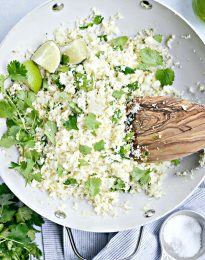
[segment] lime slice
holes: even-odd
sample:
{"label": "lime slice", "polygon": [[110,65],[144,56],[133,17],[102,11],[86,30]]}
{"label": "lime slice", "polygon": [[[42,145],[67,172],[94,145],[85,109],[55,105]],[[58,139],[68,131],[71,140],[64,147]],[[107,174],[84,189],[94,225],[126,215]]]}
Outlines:
{"label": "lime slice", "polygon": [[87,58],[87,46],[83,39],[78,39],[76,40],[75,40],[68,45],[66,46],[62,49],[62,53],[68,56],[69,58],[69,63],[72,64],[78,64],[80,63]]}
{"label": "lime slice", "polygon": [[36,50],[32,57],[32,60],[49,72],[52,73],[54,73],[58,67],[60,63],[61,58],[61,54],[59,49],[57,45],[54,41],[47,41]]}
{"label": "lime slice", "polygon": [[28,60],[23,63],[26,68],[27,72],[27,79],[26,83],[30,88],[32,90],[36,93],[40,90],[42,83],[42,77],[39,69],[37,65],[31,60]]}

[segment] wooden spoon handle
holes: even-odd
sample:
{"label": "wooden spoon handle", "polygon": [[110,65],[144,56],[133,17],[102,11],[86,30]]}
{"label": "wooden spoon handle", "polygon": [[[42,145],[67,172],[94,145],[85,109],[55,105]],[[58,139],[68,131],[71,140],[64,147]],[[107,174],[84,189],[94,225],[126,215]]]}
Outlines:
{"label": "wooden spoon handle", "polygon": [[133,106],[139,103],[140,109],[135,115],[132,124],[135,135],[134,148],[140,147],[140,148],[148,151],[148,161],[152,162],[155,161],[160,161],[171,160],[187,156],[200,150],[205,147],[205,105],[195,104],[189,101],[170,97],[145,97],[141,98],[136,98],[127,110],[133,109]]}

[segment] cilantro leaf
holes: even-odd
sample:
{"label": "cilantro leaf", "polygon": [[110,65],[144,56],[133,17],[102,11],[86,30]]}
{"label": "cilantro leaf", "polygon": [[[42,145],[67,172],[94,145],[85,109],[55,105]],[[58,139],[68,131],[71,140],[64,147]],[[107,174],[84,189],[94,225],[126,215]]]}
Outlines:
{"label": "cilantro leaf", "polygon": [[124,145],[126,146],[121,146],[119,152],[119,156],[120,154],[121,158],[124,158],[129,159],[128,154],[130,151],[130,145]]}
{"label": "cilantro leaf", "polygon": [[80,159],[78,160],[79,164],[78,167],[81,168],[83,166],[87,166],[90,164],[88,162],[82,159]]}
{"label": "cilantro leaf", "polygon": [[81,114],[83,112],[81,108],[74,102],[71,101],[69,104],[70,110],[71,108],[72,113],[77,114]]}
{"label": "cilantro leaf", "polygon": [[163,59],[161,53],[157,51],[150,48],[144,48],[140,50],[140,59],[142,63],[146,65],[151,67],[153,66],[162,65],[163,63]]}
{"label": "cilantro leaf", "polygon": [[78,126],[77,125],[77,115],[70,115],[67,121],[64,122],[63,125],[67,130],[79,130]]}
{"label": "cilantro leaf", "polygon": [[100,35],[97,37],[101,40],[99,41],[103,41],[107,42],[108,40],[107,35]]}
{"label": "cilantro leaf", "polygon": [[133,171],[131,176],[133,180],[139,182],[140,186],[144,187],[146,185],[150,182],[151,178],[150,177],[151,170],[150,169],[146,169],[144,170],[137,167],[134,167]]}
{"label": "cilantro leaf", "polygon": [[14,81],[25,81],[27,78],[27,71],[25,66],[19,62],[15,60],[13,61],[12,61],[8,64],[7,69],[9,76],[10,79]]}
{"label": "cilantro leaf", "polygon": [[134,91],[138,89],[139,89],[139,85],[138,81],[136,81],[134,82],[127,85],[127,86],[130,92]]}
{"label": "cilantro leaf", "polygon": [[118,124],[118,121],[122,118],[122,114],[123,115],[121,110],[120,109],[116,109],[118,110],[115,110],[111,120],[112,120],[112,122],[116,124],[117,122]]}
{"label": "cilantro leaf", "polygon": [[87,155],[91,153],[92,149],[92,148],[86,145],[81,145],[79,146],[79,150],[83,155]]}
{"label": "cilantro leaf", "polygon": [[8,132],[6,133],[1,137],[0,142],[0,147],[9,148],[16,144],[17,144],[17,143],[16,139],[12,136],[9,135]]}
{"label": "cilantro leaf", "polygon": [[100,128],[98,127],[102,124],[98,121],[97,122],[96,115],[92,113],[89,113],[85,118],[85,127],[90,130],[94,130],[98,128]]}
{"label": "cilantro leaf", "polygon": [[14,107],[9,104],[6,100],[0,100],[0,118],[7,118],[9,119],[13,118],[15,109],[14,108]]}
{"label": "cilantro leaf", "polygon": [[134,132],[130,132],[126,134],[125,139],[124,137],[125,142],[129,142],[133,140],[135,133]]}
{"label": "cilantro leaf", "polygon": [[10,208],[7,204],[7,206],[2,207],[0,211],[0,223],[4,223],[12,221],[13,218],[16,212],[17,211],[13,208],[14,209]]}
{"label": "cilantro leaf", "polygon": [[97,195],[100,191],[101,181],[101,179],[96,177],[89,177],[86,183],[85,182],[85,187],[87,190],[90,196],[93,197]]}
{"label": "cilantro leaf", "polygon": [[125,185],[124,181],[123,181],[119,178],[115,177],[116,179],[111,189],[113,191],[125,191]]}
{"label": "cilantro leaf", "polygon": [[175,74],[173,70],[169,68],[165,69],[157,70],[155,75],[156,79],[160,81],[161,85],[161,87],[167,86],[168,85],[172,85],[175,78]]}
{"label": "cilantro leaf", "polygon": [[123,90],[115,90],[112,94],[113,97],[117,100],[122,99],[120,98],[124,95],[122,94],[125,94]]}
{"label": "cilantro leaf", "polygon": [[87,92],[91,91],[92,90],[94,86],[94,81],[92,76],[91,79],[88,79],[87,75],[85,74],[80,73],[76,73],[75,76],[76,83],[77,87],[78,90],[82,90],[81,89]]}
{"label": "cilantro leaf", "polygon": [[69,63],[69,56],[68,56],[64,54],[62,54],[61,59],[61,64],[64,65],[68,65]]}
{"label": "cilantro leaf", "polygon": [[93,23],[97,25],[101,24],[104,19],[104,17],[100,15],[96,15],[93,20]]}
{"label": "cilantro leaf", "polygon": [[95,143],[93,146],[95,151],[100,151],[104,150],[104,146],[105,144],[104,140],[100,140],[100,141]]}
{"label": "cilantro leaf", "polygon": [[121,51],[127,42],[128,41],[128,37],[126,36],[123,36],[116,38],[111,41],[111,44],[115,49],[116,47],[121,49]]}
{"label": "cilantro leaf", "polygon": [[171,160],[171,164],[176,165],[174,166],[178,166],[181,162],[181,160],[179,159],[174,159],[176,160]]}
{"label": "cilantro leaf", "polygon": [[16,241],[23,243],[29,243],[31,241],[29,237],[28,238],[27,234],[29,230],[28,226],[24,223],[19,223],[21,224],[18,224],[12,228],[10,233],[8,237],[9,238]]}
{"label": "cilantro leaf", "polygon": [[72,178],[68,178],[64,183],[64,185],[77,185],[78,183],[76,179]]}
{"label": "cilantro leaf", "polygon": [[26,221],[31,219],[32,217],[33,211],[29,208],[26,206],[22,206],[24,207],[18,208],[16,215],[16,219],[17,223],[22,223]]}
{"label": "cilantro leaf", "polygon": [[13,194],[2,194],[0,197],[0,206],[4,207],[2,206],[4,206],[13,204],[14,202],[10,200],[13,200],[14,196]]}
{"label": "cilantro leaf", "polygon": [[153,36],[154,40],[155,40],[160,43],[162,42],[162,35],[158,34]]}
{"label": "cilantro leaf", "polygon": [[63,175],[64,170],[65,170],[61,164],[58,164],[57,171],[57,173],[61,178]]}
{"label": "cilantro leaf", "polygon": [[55,122],[49,121],[45,124],[44,128],[44,132],[48,139],[49,140],[50,140],[52,144],[55,144],[55,135],[57,131],[57,126]]}
{"label": "cilantro leaf", "polygon": [[125,66],[116,66],[115,69],[117,71],[119,71],[125,74],[126,75],[130,74],[134,74],[135,73],[135,69]]}

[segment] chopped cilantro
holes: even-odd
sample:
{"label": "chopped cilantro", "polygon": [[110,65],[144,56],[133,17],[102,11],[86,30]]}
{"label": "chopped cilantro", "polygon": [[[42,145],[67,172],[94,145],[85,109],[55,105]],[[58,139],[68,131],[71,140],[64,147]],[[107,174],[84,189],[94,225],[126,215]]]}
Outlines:
{"label": "chopped cilantro", "polygon": [[64,170],[65,170],[61,164],[58,164],[57,171],[57,173],[61,178],[63,175]]}
{"label": "chopped cilantro", "polygon": [[13,61],[12,61],[8,64],[7,69],[9,76],[10,79],[14,81],[25,81],[27,78],[27,71],[25,66],[19,62],[15,60]]}
{"label": "chopped cilantro", "polygon": [[67,121],[64,122],[63,125],[67,130],[79,130],[78,126],[77,125],[77,115],[70,115]]}
{"label": "chopped cilantro", "polygon": [[107,35],[100,35],[97,37],[101,40],[99,41],[103,41],[107,42],[108,40]]}
{"label": "chopped cilantro", "polygon": [[6,77],[2,74],[0,74],[0,93],[4,93],[4,83],[6,79]]}
{"label": "chopped cilantro", "polygon": [[79,150],[83,155],[87,155],[91,153],[92,149],[92,148],[86,145],[81,145],[79,146]]}
{"label": "chopped cilantro", "polygon": [[104,150],[104,146],[105,144],[104,140],[100,140],[100,141],[95,143],[93,146],[95,151],[100,151]]}
{"label": "chopped cilantro", "polygon": [[157,70],[155,75],[156,79],[160,81],[161,85],[161,87],[167,86],[168,85],[172,85],[175,78],[175,74],[173,70],[169,68],[165,69]]}
{"label": "chopped cilantro", "polygon": [[139,85],[138,81],[136,81],[134,82],[127,85],[127,86],[130,92],[134,91],[138,89],[139,89]]}
{"label": "chopped cilantro", "polygon": [[126,75],[130,74],[134,74],[135,73],[135,69],[125,66],[116,66],[115,69],[117,71],[119,71],[125,74]]}
{"label": "chopped cilantro", "polygon": [[129,141],[133,140],[135,133],[134,132],[130,132],[126,134],[125,139],[124,137],[125,142],[131,142]]}
{"label": "chopped cilantro", "polygon": [[76,179],[72,178],[68,178],[64,183],[64,185],[77,185],[78,183]]}
{"label": "chopped cilantro", "polygon": [[122,94],[125,94],[123,90],[115,90],[112,95],[116,100],[122,99],[120,98],[124,95]]}
{"label": "chopped cilantro", "polygon": [[88,166],[89,164],[86,160],[80,159],[78,160],[79,164],[78,167],[81,168],[83,166]]}
{"label": "chopped cilantro", "polygon": [[115,48],[118,48],[122,50],[126,43],[127,43],[128,39],[128,37],[126,36],[123,36],[116,38],[111,41],[111,45]]}
{"label": "chopped cilantro", "polygon": [[154,40],[155,40],[160,43],[162,42],[162,35],[158,34],[153,36]]}
{"label": "chopped cilantro", "polygon": [[151,170],[150,169],[146,169],[144,170],[137,167],[134,167],[131,177],[132,177],[132,180],[139,182],[140,186],[144,187],[146,185],[150,182],[151,178],[150,177]]}
{"label": "chopped cilantro", "polygon": [[96,115],[92,113],[89,113],[85,118],[85,127],[90,130],[94,130],[98,128],[100,128],[98,127],[102,124],[98,121],[97,122]]}
{"label": "chopped cilantro", "polygon": [[61,64],[64,65],[68,65],[69,63],[69,56],[68,56],[64,54],[62,54],[61,59]]}
{"label": "chopped cilantro", "polygon": [[68,66],[64,65],[60,66],[59,66],[57,70],[58,73],[65,73],[69,71],[70,69]]}
{"label": "chopped cilantro", "polygon": [[127,145],[121,146],[119,152],[119,156],[120,154],[121,158],[124,158],[129,159],[128,155],[129,157],[128,153],[130,152],[130,145],[129,144]]}
{"label": "chopped cilantro", "polygon": [[123,191],[124,193],[125,189],[125,185],[124,181],[123,181],[119,178],[115,177],[116,179],[111,189],[113,191]]}
{"label": "chopped cilantro", "polygon": [[81,114],[83,112],[81,108],[79,108],[79,107],[76,103],[71,101],[69,104],[69,106],[71,110],[74,114]]}
{"label": "chopped cilantro", "polygon": [[96,15],[93,19],[93,21],[85,25],[80,26],[79,29],[83,30],[93,26],[94,24],[97,25],[101,24],[104,18],[105,17],[103,17],[100,15]]}
{"label": "chopped cilantro", "polygon": [[115,110],[113,115],[112,118],[112,122],[116,124],[117,122],[118,124],[118,121],[122,118],[122,114],[123,115],[121,110],[120,109],[116,109],[118,110]]}
{"label": "chopped cilantro", "polygon": [[89,80],[86,74],[78,73],[76,73],[75,76],[77,88],[78,90],[82,90],[81,89],[87,92],[92,90],[94,86],[94,80],[92,76]]}
{"label": "chopped cilantro", "polygon": [[176,165],[174,166],[178,166],[181,162],[181,160],[179,159],[174,159],[176,160],[171,160],[171,164]]}
{"label": "chopped cilantro", "polygon": [[153,66],[162,65],[163,63],[163,59],[161,53],[157,51],[150,48],[144,48],[140,50],[140,59],[142,63],[146,65],[151,67]]}
{"label": "chopped cilantro", "polygon": [[85,186],[90,196],[93,197],[97,195],[100,191],[101,181],[101,179],[96,177],[89,177],[86,183],[85,182]]}
{"label": "chopped cilantro", "polygon": [[55,144],[55,135],[57,131],[57,126],[55,122],[49,121],[46,124],[45,122],[44,131],[44,132],[48,139],[52,144]]}
{"label": "chopped cilantro", "polygon": [[104,19],[104,17],[100,15],[96,15],[93,20],[93,23],[97,25],[101,24]]}

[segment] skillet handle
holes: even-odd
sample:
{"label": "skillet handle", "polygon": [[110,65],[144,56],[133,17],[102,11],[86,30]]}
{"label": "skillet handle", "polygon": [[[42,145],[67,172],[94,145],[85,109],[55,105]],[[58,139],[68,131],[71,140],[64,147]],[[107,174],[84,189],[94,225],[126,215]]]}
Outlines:
{"label": "skillet handle", "polygon": [[[72,231],[70,228],[66,227],[65,228],[66,230],[68,235],[71,246],[74,253],[78,258],[78,259],[83,260],[87,260],[89,259],[84,258],[79,252],[76,246],[75,241],[73,236]],[[142,225],[140,228],[139,235],[136,245],[136,246],[133,252],[130,256],[126,257],[127,258],[119,259],[120,260],[131,260],[137,253],[141,243],[144,227]]]}

